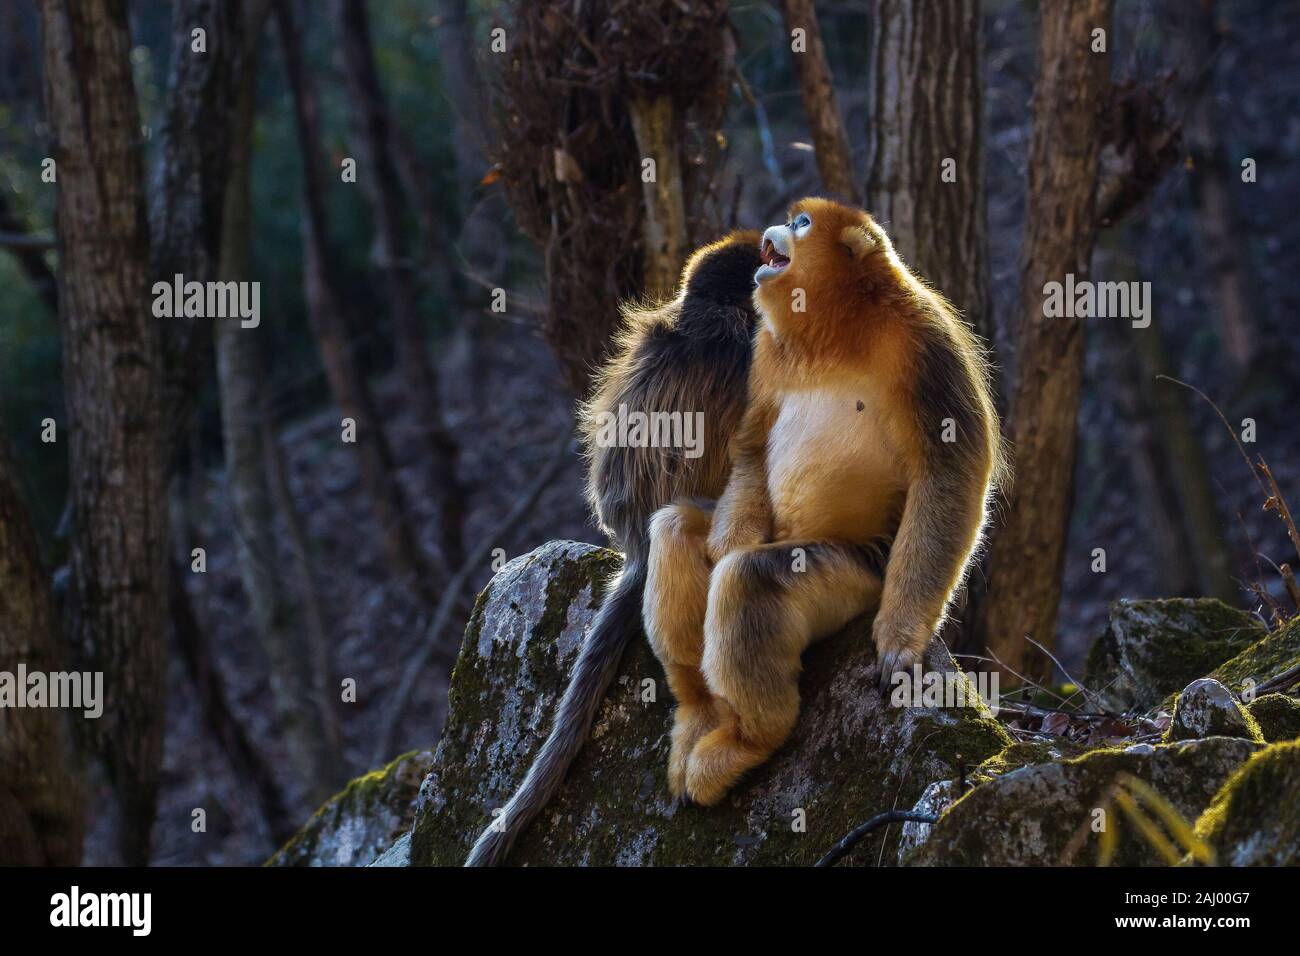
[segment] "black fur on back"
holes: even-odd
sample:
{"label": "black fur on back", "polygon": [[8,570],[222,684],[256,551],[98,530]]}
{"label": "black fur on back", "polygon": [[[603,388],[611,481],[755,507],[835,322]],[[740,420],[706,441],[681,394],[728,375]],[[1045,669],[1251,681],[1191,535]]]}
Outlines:
{"label": "black fur on back", "polygon": [[[584,641],[549,735],[520,787],[503,810],[498,829],[485,829],[469,855],[467,866],[502,865],[520,834],[553,797],[586,739],[629,641],[640,632],[649,518],[660,508],[685,497],[717,498],[722,492],[730,469],[728,452],[731,437],[743,414],[757,313],[752,303],[754,275],[761,263],[757,233],[737,233],[696,254],[686,268],[685,287],[675,299],[654,306],[626,308],[614,355],[598,377],[595,395],[579,412],[589,464],[587,496],[603,529],[626,553],[624,565]],[[596,441],[598,417],[616,411],[624,404],[630,411],[704,413],[703,455],[689,459],[680,448],[602,447]]]}

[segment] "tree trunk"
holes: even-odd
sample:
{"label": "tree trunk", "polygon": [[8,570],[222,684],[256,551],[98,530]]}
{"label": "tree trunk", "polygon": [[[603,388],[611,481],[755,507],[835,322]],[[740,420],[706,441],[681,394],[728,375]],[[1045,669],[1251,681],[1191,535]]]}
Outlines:
{"label": "tree trunk", "polygon": [[457,178],[462,190],[462,199],[468,198],[478,185],[484,171],[490,136],[488,118],[489,104],[480,80],[474,56],[476,46],[467,0],[438,0],[437,36],[442,79],[449,103],[455,115],[455,140],[453,145],[457,163]]}
{"label": "tree trunk", "polygon": [[1192,178],[1196,202],[1194,222],[1201,254],[1210,278],[1210,313],[1214,318],[1232,375],[1239,380],[1246,374],[1257,354],[1259,336],[1256,305],[1252,300],[1254,281],[1243,251],[1240,226],[1229,183],[1240,183],[1240,168],[1230,163],[1225,155],[1220,134],[1223,124],[1210,88],[1213,72],[1214,55],[1220,42],[1215,22],[1215,0],[1197,0],[1177,5],[1182,23],[1180,72],[1191,73],[1187,94],[1191,102],[1182,131],[1192,159]]}
{"label": "tree trunk", "polygon": [[[236,66],[243,40],[241,3],[224,0],[177,0],[173,8],[171,58],[160,136],[162,144],[151,187],[150,227],[152,238],[150,273],[153,279],[171,282],[177,273],[187,281],[207,282],[215,279],[222,233],[221,223],[230,154],[231,100],[234,94]],[[164,360],[164,398],[171,446],[175,447],[190,424],[203,378],[211,360],[214,317],[174,317],[161,319]],[[194,52],[192,30],[204,29],[206,52]]]}
{"label": "tree trunk", "polygon": [[[471,264],[476,278],[490,287],[500,287],[507,263],[509,244],[504,222],[509,218],[501,190],[485,191],[481,183],[490,165],[487,158],[493,149],[488,96],[473,52],[477,49],[468,0],[439,0],[436,30],[443,87],[455,119],[453,133],[458,187],[458,259]],[[448,268],[443,277],[444,295],[459,306],[454,340],[444,367],[459,371],[458,389],[477,406],[491,401],[484,391],[488,384],[484,345],[500,326],[499,318],[481,308],[483,292],[476,283],[467,282],[457,269]],[[425,259],[432,265],[450,266],[442,252],[446,236],[431,244],[426,230]],[[418,195],[405,171],[403,175],[408,194]],[[437,208],[445,231],[445,196]]]}
{"label": "tree trunk", "polygon": [[989,300],[987,220],[984,184],[983,121],[984,80],[981,0],[873,0],[872,70],[867,189],[867,208],[885,225],[901,257],[953,303],[990,344],[994,339]]}
{"label": "tree trunk", "polygon": [[684,202],[678,130],[671,97],[661,96],[652,98],[637,98],[628,105],[637,145],[642,157],[654,159],[655,174],[648,182],[640,166],[645,213],[642,225],[645,251],[644,274],[645,293],[653,297],[669,297],[675,292],[687,252],[687,226]]}
{"label": "tree trunk", "polygon": [[[1145,417],[1159,424],[1160,447],[1163,455],[1162,470],[1168,475],[1175,497],[1173,503],[1191,547],[1190,558],[1195,569],[1197,589],[1193,596],[1215,597],[1233,606],[1242,597],[1232,578],[1232,561],[1225,542],[1208,465],[1201,442],[1194,430],[1185,403],[1188,397],[1178,385],[1157,378],[1172,372],[1159,322],[1145,329],[1126,329],[1136,354],[1140,370],[1140,392],[1144,404],[1151,410]],[[1133,278],[1120,274],[1121,282]]]}
{"label": "tree trunk", "polygon": [[784,0],[783,7],[787,39],[796,28],[805,30],[805,49],[792,53],[799,80],[804,110],[811,131],[818,169],[823,185],[829,192],[854,205],[859,205],[860,200],[847,133],[838,106],[832,73],[827,58],[812,0]]}
{"label": "tree trunk", "polygon": [[1025,638],[1030,637],[1051,649],[1055,643],[1055,626],[1072,501],[1077,422],[1083,367],[1083,326],[1078,318],[1044,316],[1045,285],[1073,273],[1077,281],[1088,279],[1095,234],[1094,201],[1099,152],[1099,120],[1108,89],[1109,56],[1090,51],[1091,31],[1097,27],[1110,32],[1112,0],[1044,0],[1040,7],[1040,75],[1034,97],[1016,358],[1009,430],[1015,457],[1015,475],[1004,522],[995,531],[990,551],[988,587],[977,635],[1008,667],[1032,679],[1045,678],[1051,666]]}
{"label": "tree trunk", "polygon": [[1140,337],[1142,330],[1131,330],[1115,322],[1102,324],[1103,365],[1112,373],[1108,376],[1108,390],[1131,432],[1131,440],[1125,452],[1129,472],[1139,496],[1140,517],[1146,529],[1149,554],[1161,559],[1151,562],[1161,593],[1173,596],[1193,596],[1199,593],[1195,553],[1187,536],[1177,498],[1175,479],[1169,472],[1169,460],[1160,440],[1158,421],[1151,407],[1146,377],[1130,336]]}
{"label": "tree trunk", "polygon": [[[324,696],[326,690],[320,679],[324,638],[314,639],[295,612],[295,602],[282,570],[274,521],[275,506],[268,474],[264,439],[265,377],[257,329],[244,329],[237,321],[223,320],[216,327],[217,361],[223,439],[241,576],[255,626],[270,666],[270,682],[280,731],[286,743],[294,776],[303,789],[307,805],[318,806],[340,787],[344,776],[335,718]],[[251,142],[256,90],[256,42],[262,22],[254,22],[240,70],[222,234],[220,272],[223,281],[247,281],[250,277],[251,210],[250,203]]]}
{"label": "tree trunk", "polygon": [[396,476],[391,448],[382,429],[372,393],[357,364],[350,339],[351,327],[329,266],[327,206],[321,166],[323,153],[315,91],[308,81],[302,61],[300,40],[289,0],[275,0],[273,5],[288,82],[291,90],[299,144],[303,159],[304,211],[302,226],[304,254],[303,271],[308,313],[330,387],[343,416],[355,420],[359,471],[382,537],[386,559],[392,571],[422,599],[428,600],[427,588],[432,578],[412,535],[406,497]]}
{"label": "tree trunk", "polygon": [[92,669],[104,671],[105,711],[93,731],[106,756],[121,808],[120,850],[128,865],[147,863],[161,764],[164,710],[167,511],[164,467],[165,437],[161,331],[149,308],[149,238],[144,199],[140,123],[129,58],[130,47],[125,0],[88,0],[73,4],[42,0],[46,107],[58,177],[57,216],[61,262],[59,295],[63,341],[63,370],[69,420],[71,481],[74,517],[69,614],[73,641]]}
{"label": "tree trunk", "polygon": [[[79,711],[47,707],[4,707],[0,707],[0,866],[75,866],[80,863],[85,795],[70,721],[84,719]],[[16,674],[20,663],[30,672],[54,673],[66,668],[50,586],[4,433],[0,431],[0,672]]]}
{"label": "tree trunk", "polygon": [[446,427],[437,378],[429,358],[425,327],[419,312],[409,247],[403,231],[402,214],[405,203],[399,189],[398,169],[392,158],[389,113],[374,60],[366,8],[360,0],[334,0],[333,4],[355,123],[360,180],[370,204],[376,231],[375,253],[389,292],[400,374],[409,389],[430,457],[428,490],[437,505],[444,568],[456,569],[464,559],[465,492],[458,475],[459,448],[454,437]]}

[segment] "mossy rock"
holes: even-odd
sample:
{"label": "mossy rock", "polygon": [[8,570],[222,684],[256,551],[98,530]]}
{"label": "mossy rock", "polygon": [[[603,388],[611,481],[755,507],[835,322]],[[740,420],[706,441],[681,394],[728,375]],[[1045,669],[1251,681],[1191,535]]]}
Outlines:
{"label": "mossy rock", "polygon": [[409,829],[414,816],[416,796],[433,758],[431,750],[411,751],[397,758],[385,767],[351,781],[344,790],[323,805],[298,832],[267,862],[266,866],[365,866],[375,860]]}
{"label": "mossy rock", "polygon": [[[1146,781],[1190,822],[1198,817],[1233,771],[1261,746],[1250,741],[1231,738],[1212,738],[1204,740],[1093,751],[1073,759],[1028,765],[978,785],[949,807],[933,826],[927,839],[903,858],[906,865],[981,866],[1092,865],[1096,861],[1098,835],[1091,830],[1095,809],[1102,806],[1106,793],[1122,772]],[[1112,809],[1107,824],[1120,827],[1116,865],[1158,865],[1164,861],[1148,843]],[[1084,840],[1072,857],[1067,857],[1067,850],[1078,833]]]}
{"label": "mossy rock", "polygon": [[1103,706],[1117,712],[1148,710],[1249,648],[1264,636],[1265,630],[1258,620],[1215,599],[1179,599],[1121,600],[1112,604],[1107,631],[1094,643],[1085,666],[1084,684],[1099,696]]}
{"label": "mossy rock", "polygon": [[[642,638],[633,642],[587,743],[557,797],[519,841],[509,862],[536,865],[811,864],[859,822],[887,808],[910,806],[931,781],[956,777],[959,762],[973,767],[1009,745],[1007,734],[984,708],[893,707],[877,693],[869,622],[860,619],[805,654],[800,719],[788,743],[715,808],[675,807],[665,784],[672,702],[660,667]],[[509,564],[493,580],[475,608],[452,679],[447,724],[421,795],[411,841],[411,861],[417,865],[459,865],[480,831],[517,786],[547,731],[581,639],[598,606],[602,580],[619,565],[614,553],[573,542],[553,542]],[[900,828],[893,827],[862,842],[851,860],[867,864],[895,860]],[[927,652],[925,671],[943,673],[957,670],[948,652],[935,640]]]}
{"label": "mossy rock", "polygon": [[1273,744],[1255,754],[1228,780],[1196,823],[1195,832],[1214,849],[1219,865],[1242,866],[1300,866],[1300,740]]}
{"label": "mossy rock", "polygon": [[1280,693],[1272,693],[1261,696],[1248,705],[1247,710],[1257,722],[1266,742],[1272,743],[1300,738],[1300,701]]}
{"label": "mossy rock", "polygon": [[1225,662],[1208,675],[1218,680],[1239,693],[1247,692],[1295,667],[1300,666],[1300,616],[1263,637],[1239,654]]}
{"label": "mossy rock", "polygon": [[1170,725],[1164,736],[1166,742],[1221,736],[1237,737],[1263,743],[1265,739],[1256,720],[1237,700],[1227,687],[1213,678],[1202,678],[1192,682],[1178,697]]}
{"label": "mossy rock", "polygon": [[[1220,664],[1206,675],[1220,682],[1238,695],[1253,696],[1255,688],[1293,668],[1300,665],[1300,616],[1272,632],[1265,633],[1236,655]],[[1161,704],[1161,709],[1173,710],[1177,696],[1170,696]]]}
{"label": "mossy rock", "polygon": [[1089,751],[1087,744],[1073,742],[1064,738],[1051,740],[1017,741],[977,766],[970,778],[971,782],[979,783],[1025,767],[1075,758]]}

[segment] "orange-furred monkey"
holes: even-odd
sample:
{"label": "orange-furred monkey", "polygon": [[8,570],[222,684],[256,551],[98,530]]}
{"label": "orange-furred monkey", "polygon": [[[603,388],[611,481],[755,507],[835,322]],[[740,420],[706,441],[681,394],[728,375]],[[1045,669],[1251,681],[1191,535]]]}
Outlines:
{"label": "orange-furred monkey", "polygon": [[731,478],[714,511],[680,500],[653,515],[644,610],[645,626],[677,701],[668,774],[671,792],[707,806],[718,802],[743,773],[766,760],[792,731],[799,708],[798,680],[804,648],[874,608],[873,638],[880,657],[880,686],[917,660],[940,625],[980,541],[990,499],[1004,470],[1001,443],[982,344],[946,301],[903,266],[885,234],[865,212],[822,199],[807,199],[793,206],[788,222],[765,231],[754,301],[763,320],[756,334],[746,413],[733,439]]}

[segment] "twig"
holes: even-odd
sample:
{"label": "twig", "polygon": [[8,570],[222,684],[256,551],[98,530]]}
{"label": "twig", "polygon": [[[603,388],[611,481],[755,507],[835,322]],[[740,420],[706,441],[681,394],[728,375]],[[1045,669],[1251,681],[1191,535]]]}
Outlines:
{"label": "twig", "polygon": [[859,842],[876,829],[897,822],[914,822],[932,824],[939,818],[935,815],[909,811],[891,810],[873,817],[853,830],[844,837],[822,858],[814,866],[819,868],[833,866],[847,855]]}
{"label": "twig", "polygon": [[480,537],[478,545],[466,557],[463,566],[447,583],[419,648],[408,663],[381,723],[370,761],[371,766],[377,766],[390,752],[397,724],[418,678],[432,655],[459,602],[461,594],[497,542],[522,521],[568,460],[573,438],[566,431],[547,464],[534,482],[500,521]]}
{"label": "twig", "polygon": [[1286,526],[1289,538],[1300,556],[1300,534],[1293,520],[1288,506],[1268,465],[1262,456],[1258,456],[1258,471],[1263,474],[1271,490],[1271,495],[1265,500],[1264,509],[1276,511]]}
{"label": "twig", "polygon": [[1300,665],[1297,665],[1259,685],[1254,691],[1257,696],[1264,693],[1284,690],[1294,683],[1300,680]]}
{"label": "twig", "polygon": [[778,186],[778,193],[786,193],[785,184],[775,152],[773,136],[765,108],[749,86],[738,63],[733,68],[737,87],[742,96],[754,111],[756,126],[758,130],[764,166]]}
{"label": "twig", "polygon": [[1008,703],[999,701],[999,712],[1004,711],[1030,717],[1044,717],[1056,714],[1063,714],[1072,718],[1091,720],[1121,719],[1121,715],[1098,712],[1088,712],[1068,710],[1025,703]]}
{"label": "twig", "polygon": [[1268,492],[1254,465],[1245,450],[1237,434],[1218,405],[1201,390],[1196,387],[1171,376],[1163,374],[1159,374],[1155,376],[1157,380],[1163,379],[1188,389],[1196,394],[1209,404],[1215,412],[1229,433],[1265,497],[1267,498]]}
{"label": "twig", "polygon": [[1284,563],[1278,569],[1288,593],[1292,600],[1294,607],[1300,611],[1300,586],[1297,585],[1296,579],[1290,564]]}
{"label": "twig", "polygon": [[1080,690],[1090,703],[1095,703],[1094,696],[1084,684],[1073,677],[1056,656],[1046,647],[1026,634],[1025,639],[1039,649],[1055,663],[1057,667],[1070,683]]}
{"label": "twig", "polygon": [[[993,650],[987,649],[993,660],[1004,670],[1020,680],[1023,684],[1031,686],[1038,690],[1051,696],[1063,704],[1067,702],[1065,698],[1055,692],[1028,678],[1013,669],[999,658]],[[978,655],[963,655],[978,659],[989,660]]]}
{"label": "twig", "polygon": [[[1261,554],[1256,547],[1253,539],[1238,508],[1235,514],[1254,560],[1256,572],[1256,581],[1246,583],[1246,589],[1260,599],[1263,605],[1269,608],[1273,616],[1274,626],[1278,625],[1285,619],[1279,606],[1267,589],[1263,581],[1263,570],[1260,564]],[[1271,629],[1268,622],[1263,620],[1263,615],[1258,614],[1267,631]]]}

